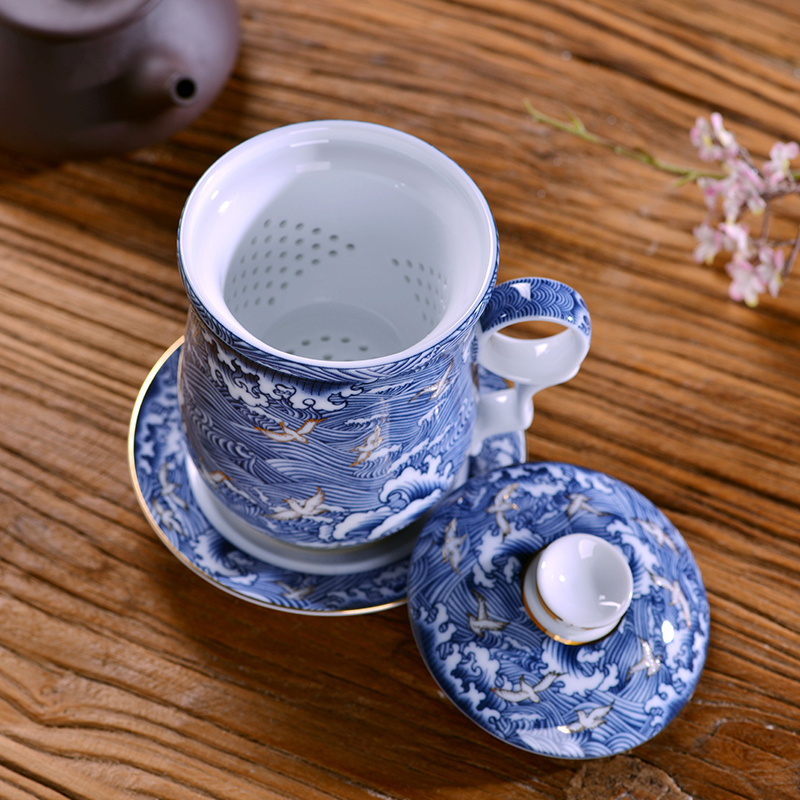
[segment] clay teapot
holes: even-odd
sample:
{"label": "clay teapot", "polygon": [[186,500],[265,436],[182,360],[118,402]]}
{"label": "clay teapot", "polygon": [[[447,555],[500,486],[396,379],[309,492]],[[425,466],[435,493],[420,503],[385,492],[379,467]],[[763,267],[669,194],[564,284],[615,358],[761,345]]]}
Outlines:
{"label": "clay teapot", "polygon": [[234,67],[239,44],[239,17],[236,0],[0,0],[0,146],[17,152],[52,159],[92,157],[132,150],[164,139],[194,119],[215,99]]}

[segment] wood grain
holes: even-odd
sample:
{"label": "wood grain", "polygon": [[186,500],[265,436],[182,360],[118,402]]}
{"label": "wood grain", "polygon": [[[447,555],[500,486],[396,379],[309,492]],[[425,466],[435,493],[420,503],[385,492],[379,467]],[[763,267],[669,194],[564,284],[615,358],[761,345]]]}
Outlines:
{"label": "wood grain", "polygon": [[[576,462],[626,480],[661,506],[681,530],[703,571],[712,610],[711,648],[696,695],[671,725],[632,756],[665,779],[664,790],[703,800],[781,800],[800,797],[800,274],[753,311],[729,301],[723,266],[698,267],[691,261],[692,229],[703,216],[699,190],[531,120],[523,100],[556,117],[576,113],[590,129],[678,163],[697,164],[687,133],[695,117],[719,109],[742,142],[761,158],[774,140],[800,138],[800,8],[791,0],[388,0],[376,4],[343,0],[241,0],[243,46],[237,69],[213,107],[168,141],[119,157],[54,165],[0,151],[0,797],[12,800],[147,798],[337,798],[563,800],[578,772],[583,785],[598,785],[606,766],[543,759],[508,747],[471,724],[442,696],[417,654],[404,608],[357,618],[308,618],[268,611],[220,592],[188,571],[159,543],[137,506],[126,463],[127,426],[138,389],[160,354],[183,333],[187,305],[175,262],[175,233],[182,204],[196,179],[224,151],[257,132],[304,119],[354,118],[392,125],[428,140],[461,163],[483,190],[496,216],[501,245],[501,279],[532,273],[565,280],[584,294],[593,316],[591,355],[574,381],[540,395],[529,437],[530,458]],[[790,231],[800,220],[790,197],[781,222]]]}

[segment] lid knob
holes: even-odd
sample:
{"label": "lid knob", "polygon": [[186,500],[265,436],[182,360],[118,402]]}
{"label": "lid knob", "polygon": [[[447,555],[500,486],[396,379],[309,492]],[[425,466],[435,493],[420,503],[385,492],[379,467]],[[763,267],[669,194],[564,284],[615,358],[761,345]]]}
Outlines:
{"label": "lid knob", "polygon": [[612,632],[624,615],[631,601],[633,589],[633,578],[627,559],[617,547],[595,535],[576,533],[563,536],[550,543],[529,563],[523,578],[523,598],[528,612],[536,624],[556,640],[566,644],[582,644],[596,640]]}

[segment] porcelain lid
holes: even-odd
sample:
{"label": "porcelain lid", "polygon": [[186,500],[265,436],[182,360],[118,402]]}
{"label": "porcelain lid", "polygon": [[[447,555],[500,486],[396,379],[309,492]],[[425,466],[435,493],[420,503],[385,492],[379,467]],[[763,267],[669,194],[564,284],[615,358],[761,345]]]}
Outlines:
{"label": "porcelain lid", "polygon": [[409,578],[409,612],[417,643],[433,676],[452,701],[477,724],[507,743],[547,756],[580,759],[614,755],[645,742],[666,726],[691,697],[703,669],[709,638],[709,608],[700,572],[682,536],[657,507],[628,485],[601,473],[562,463],[534,463],[499,469],[474,478],[439,504],[425,526],[412,555]]}

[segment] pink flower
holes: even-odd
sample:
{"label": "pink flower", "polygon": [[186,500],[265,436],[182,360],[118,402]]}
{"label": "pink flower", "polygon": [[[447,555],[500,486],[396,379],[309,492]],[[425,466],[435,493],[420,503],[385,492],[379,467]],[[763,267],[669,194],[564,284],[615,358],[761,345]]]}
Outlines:
{"label": "pink flower", "polygon": [[702,117],[697,117],[694,125],[690,130],[690,139],[692,143],[698,150],[698,154],[701,159],[705,161],[711,161],[715,160],[715,153],[713,149],[714,145],[710,126],[707,120]]}
{"label": "pink flower", "polygon": [[737,251],[725,269],[733,280],[729,286],[729,297],[738,302],[744,301],[750,307],[755,307],[759,301],[759,295],[765,291],[766,286],[755,270],[754,266]]}
{"label": "pink flower", "polygon": [[759,263],[755,269],[758,276],[773,297],[777,296],[783,281],[783,272],[785,261],[785,255],[783,251],[764,245],[759,250]]}
{"label": "pink flower", "polygon": [[789,184],[794,182],[790,169],[790,162],[800,154],[800,146],[795,142],[784,143],[776,142],[770,150],[770,160],[763,166],[763,172],[769,189],[774,190],[783,182],[788,180]]}
{"label": "pink flower", "polygon": [[725,249],[739,254],[745,259],[749,259],[753,253],[752,242],[749,235],[749,226],[739,223],[723,223],[719,226],[719,230],[724,234],[722,245]]}
{"label": "pink flower", "polygon": [[700,178],[697,182],[702,191],[706,206],[709,211],[714,211],[720,201],[725,218],[729,222],[734,222],[745,207],[757,215],[764,211],[766,204],[763,193],[767,191],[767,183],[758,171],[741,159],[734,159],[726,163],[729,171],[728,176],[722,179]]}
{"label": "pink flower", "polygon": [[738,153],[739,147],[732,133],[726,130],[723,125],[723,117],[717,112],[713,112],[710,117],[712,128],[717,141],[722,149],[727,158],[734,158]]}
{"label": "pink flower", "polygon": [[727,221],[732,222],[737,218],[744,205],[754,214],[761,214],[767,205],[763,195],[767,188],[764,179],[756,169],[740,159],[735,159],[728,164],[730,172],[723,194],[722,201],[723,210]]}
{"label": "pink flower", "polygon": [[693,232],[698,244],[693,253],[693,257],[696,262],[710,264],[714,259],[723,247],[724,241],[724,237],[721,231],[713,227],[706,222],[704,222],[694,228]]}
{"label": "pink flower", "polygon": [[702,177],[697,180],[698,185],[701,189],[706,206],[709,211],[715,210],[718,199],[724,195],[728,183],[728,179],[722,179],[720,180],[706,177]]}
{"label": "pink flower", "polygon": [[[786,272],[785,251],[768,240],[769,217],[765,219],[764,226],[758,245],[751,237],[748,226],[737,220],[748,211],[757,216],[765,211],[769,202],[785,194],[800,193],[800,186],[791,171],[790,162],[800,155],[800,144],[776,142],[770,150],[770,158],[761,171],[754,166],[748,152],[739,146],[732,134],[724,128],[722,116],[714,112],[709,120],[698,118],[689,135],[703,161],[720,161],[727,174],[722,178],[697,178],[710,217],[692,230],[697,242],[693,255],[697,263],[711,263],[723,249],[733,254],[726,268],[731,278],[729,293],[732,299],[754,306],[758,304],[760,295],[768,290],[773,297],[779,293]],[[721,211],[723,221],[715,227],[711,224]]]}
{"label": "pink flower", "polygon": [[704,118],[698,117],[690,132],[690,140],[698,149],[698,156],[705,161],[727,161],[736,157],[739,151],[739,146],[732,134],[724,128],[722,116],[717,112],[713,112],[710,117],[710,123]]}

